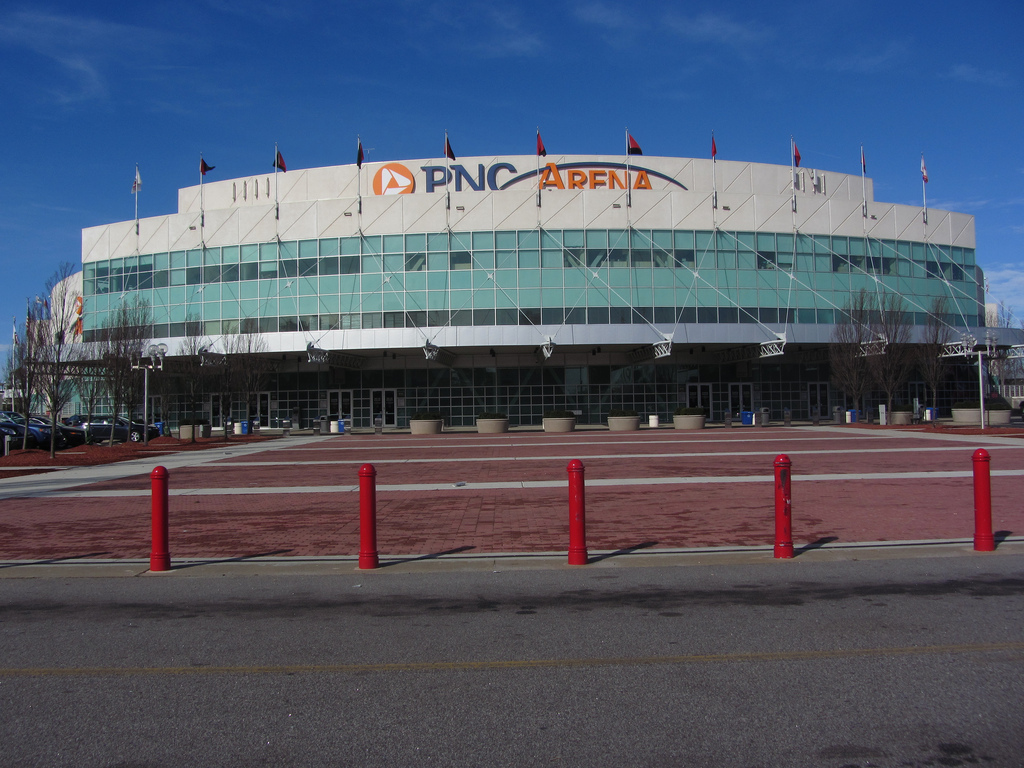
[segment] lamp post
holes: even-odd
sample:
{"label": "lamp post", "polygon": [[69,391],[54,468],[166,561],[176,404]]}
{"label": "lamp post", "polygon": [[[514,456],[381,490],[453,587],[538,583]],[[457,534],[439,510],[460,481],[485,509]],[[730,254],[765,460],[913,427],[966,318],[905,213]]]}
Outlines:
{"label": "lamp post", "polygon": [[158,344],[151,344],[143,354],[149,357],[151,363],[133,366],[134,369],[144,369],[144,413],[143,436],[144,444],[148,446],[149,438],[149,411],[148,388],[148,378],[150,370],[163,370],[164,359],[168,348],[166,344],[162,343]]}

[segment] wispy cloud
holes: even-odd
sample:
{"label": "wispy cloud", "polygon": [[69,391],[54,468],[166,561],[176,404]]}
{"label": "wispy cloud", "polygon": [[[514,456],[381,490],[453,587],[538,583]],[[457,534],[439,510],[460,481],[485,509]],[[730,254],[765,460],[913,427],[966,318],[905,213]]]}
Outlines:
{"label": "wispy cloud", "polygon": [[60,82],[52,85],[47,91],[51,99],[63,105],[105,98],[108,94],[107,81],[103,73],[105,68],[118,61],[145,51],[152,51],[155,35],[151,31],[119,23],[90,18],[31,11],[19,11],[0,16],[0,43],[12,49],[24,49],[56,65],[63,74]]}
{"label": "wispy cloud", "polygon": [[875,74],[891,70],[897,66],[906,59],[908,53],[906,45],[900,42],[892,41],[882,50],[874,52],[869,51],[861,52],[845,57],[833,58],[829,65],[831,69],[841,72],[860,74]]}
{"label": "wispy cloud", "polygon": [[666,27],[676,35],[697,42],[725,46],[741,51],[747,52],[754,47],[759,47],[775,37],[774,30],[762,24],[750,22],[740,22],[723,15],[709,12],[692,17],[688,17],[673,13],[667,14],[664,20]]}
{"label": "wispy cloud", "polygon": [[443,35],[447,45],[479,58],[530,57],[537,55],[546,47],[543,39],[536,31],[538,25],[526,23],[517,9],[495,6],[485,2],[455,2],[451,0],[443,0],[426,6],[406,1],[402,7],[407,13],[403,21],[406,26],[416,30],[416,40],[430,40],[432,32],[436,31]]}
{"label": "wispy cloud", "polygon": [[949,78],[962,83],[999,88],[1010,87],[1013,83],[1011,78],[1004,72],[996,70],[988,70],[979,68],[969,64],[960,64],[953,67],[948,74]]}
{"label": "wispy cloud", "polygon": [[574,15],[581,22],[602,28],[608,31],[618,32],[641,29],[645,26],[640,20],[636,12],[626,12],[622,6],[614,5],[598,1],[578,4],[574,9]]}
{"label": "wispy cloud", "polygon": [[984,268],[990,298],[1003,303],[1018,319],[1024,319],[1024,265],[1016,264],[996,264]]}

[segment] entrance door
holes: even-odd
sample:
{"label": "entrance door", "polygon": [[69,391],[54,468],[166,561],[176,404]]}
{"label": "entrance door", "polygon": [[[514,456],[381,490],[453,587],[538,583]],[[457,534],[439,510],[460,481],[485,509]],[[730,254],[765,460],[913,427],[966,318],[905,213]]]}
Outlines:
{"label": "entrance door", "polygon": [[257,421],[260,426],[269,426],[270,422],[270,391],[258,392],[255,402],[255,412],[250,412],[249,417],[250,421]]}
{"label": "entrance door", "polygon": [[742,411],[752,411],[752,383],[730,383],[729,388],[729,409],[734,418],[739,418]]}
{"label": "entrance door", "polygon": [[692,383],[687,386],[687,401],[688,407],[699,407],[704,409],[706,414],[709,419],[713,419],[711,389],[711,384]]}
{"label": "entrance door", "polygon": [[329,415],[332,420],[339,418],[344,419],[351,427],[353,390],[333,390],[328,392],[329,398],[329,405],[328,409]]}
{"label": "entrance door", "polygon": [[397,427],[396,410],[396,389],[376,389],[371,391],[371,400],[372,416],[375,420],[378,416],[382,417],[382,426],[387,427]]}
{"label": "entrance door", "polygon": [[813,413],[813,409],[817,406],[819,409],[819,414],[820,418],[825,419],[830,418],[829,407],[829,386],[828,382],[809,382],[807,386],[808,396],[808,410],[807,417],[812,419]]}
{"label": "entrance door", "polygon": [[222,418],[221,407],[221,399],[219,395],[211,395],[206,404],[206,409],[210,416],[210,423],[212,428],[219,428],[224,426]]}

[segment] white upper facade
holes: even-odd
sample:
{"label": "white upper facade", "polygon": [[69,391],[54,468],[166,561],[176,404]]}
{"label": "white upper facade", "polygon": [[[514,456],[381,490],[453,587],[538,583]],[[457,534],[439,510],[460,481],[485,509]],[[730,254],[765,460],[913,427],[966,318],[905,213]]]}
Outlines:
{"label": "white upper facade", "polygon": [[[925,223],[921,207],[875,202],[871,178],[806,168],[791,167],[744,162],[641,156],[551,156],[516,156],[413,160],[295,170],[206,183],[179,190],[179,212],[140,220],[122,222],[83,229],[83,262],[149,253],[272,241],[418,232],[544,229],[661,229],[795,232],[920,241],[975,248],[974,217],[930,208]],[[865,198],[868,217],[861,214]]]}

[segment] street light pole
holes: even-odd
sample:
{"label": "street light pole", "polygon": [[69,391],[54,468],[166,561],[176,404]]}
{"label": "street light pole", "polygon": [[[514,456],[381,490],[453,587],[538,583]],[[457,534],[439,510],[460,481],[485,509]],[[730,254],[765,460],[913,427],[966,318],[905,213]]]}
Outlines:
{"label": "street light pole", "polygon": [[144,354],[150,358],[150,364],[143,364],[139,366],[132,366],[136,369],[140,368],[144,370],[144,413],[143,436],[144,445],[148,446],[149,440],[149,406],[148,383],[149,374],[150,370],[163,370],[163,363],[168,348],[166,344],[161,343],[150,345]]}

